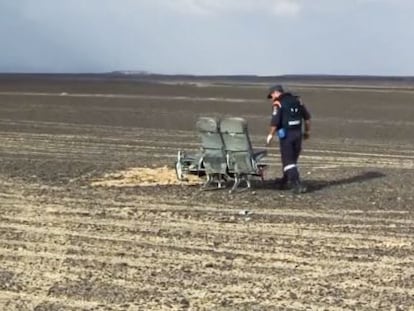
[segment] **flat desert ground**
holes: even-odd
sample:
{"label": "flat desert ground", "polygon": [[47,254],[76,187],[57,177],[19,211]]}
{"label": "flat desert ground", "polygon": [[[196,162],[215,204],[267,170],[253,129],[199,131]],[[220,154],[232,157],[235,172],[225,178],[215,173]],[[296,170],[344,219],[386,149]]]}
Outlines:
{"label": "flat desert ground", "polygon": [[266,181],[254,183],[254,190],[231,194],[226,190],[200,192],[197,182],[180,184],[171,176],[177,150],[196,151],[200,145],[194,122],[201,116],[239,116],[247,119],[254,147],[263,148],[272,109],[265,97],[268,85],[216,83],[157,83],[124,79],[69,79],[2,77],[0,83],[0,310],[70,311],[105,310],[414,310],[414,88],[356,87],[297,85],[288,86],[301,96],[313,115],[312,138],[305,142],[299,170],[310,192],[299,196],[273,188],[273,179],[281,176],[278,145],[274,144],[268,150]]}

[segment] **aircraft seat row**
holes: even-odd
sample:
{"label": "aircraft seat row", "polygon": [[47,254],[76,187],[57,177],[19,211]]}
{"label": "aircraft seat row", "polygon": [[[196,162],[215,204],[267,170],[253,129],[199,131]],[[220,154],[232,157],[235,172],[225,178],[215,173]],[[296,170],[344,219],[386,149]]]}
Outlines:
{"label": "aircraft seat row", "polygon": [[200,153],[188,154],[184,151],[180,150],[177,156],[177,160],[175,164],[176,173],[179,180],[184,180],[186,174],[191,174],[200,176],[206,176],[206,180],[201,189],[206,189],[216,182],[218,188],[222,188],[230,181],[234,181],[230,193],[237,190],[241,182],[246,182],[246,189],[251,188],[251,179],[254,177],[264,178],[264,169],[268,166],[261,161],[267,154],[266,150],[254,150],[249,136],[247,122],[242,118],[234,117],[224,118],[220,120],[209,117],[200,117],[196,123],[196,127],[201,141]]}

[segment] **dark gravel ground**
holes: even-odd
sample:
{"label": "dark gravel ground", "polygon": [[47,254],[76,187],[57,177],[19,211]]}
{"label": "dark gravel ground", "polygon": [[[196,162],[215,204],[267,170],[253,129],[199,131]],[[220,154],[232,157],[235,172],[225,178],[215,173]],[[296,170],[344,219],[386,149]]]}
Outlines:
{"label": "dark gravel ground", "polygon": [[[91,187],[91,180],[119,170],[135,167],[172,166],[177,149],[197,150],[198,141],[193,124],[200,115],[244,117],[248,120],[253,142],[258,147],[263,146],[269,120],[270,109],[265,97],[266,85],[160,84],[149,82],[98,80],[8,79],[1,77],[0,83],[0,309],[7,310],[350,310],[411,310],[414,306],[413,186],[414,166],[414,92],[410,90],[376,89],[358,89],[347,87],[289,87],[301,95],[313,114],[313,132],[301,159],[301,173],[310,191],[298,197],[273,188],[273,182],[280,170],[277,146],[270,148],[269,169],[266,183],[255,182],[253,191],[229,195],[226,190],[201,192],[194,186],[166,186],[115,188]],[[253,212],[249,217],[239,215],[244,209]]]}

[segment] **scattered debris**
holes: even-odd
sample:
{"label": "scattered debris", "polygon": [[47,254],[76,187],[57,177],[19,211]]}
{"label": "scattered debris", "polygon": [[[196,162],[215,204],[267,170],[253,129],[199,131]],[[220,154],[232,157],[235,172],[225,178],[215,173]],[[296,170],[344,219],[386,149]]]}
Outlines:
{"label": "scattered debris", "polygon": [[252,214],[252,212],[248,210],[243,210],[239,212],[239,215],[244,216],[248,216]]}

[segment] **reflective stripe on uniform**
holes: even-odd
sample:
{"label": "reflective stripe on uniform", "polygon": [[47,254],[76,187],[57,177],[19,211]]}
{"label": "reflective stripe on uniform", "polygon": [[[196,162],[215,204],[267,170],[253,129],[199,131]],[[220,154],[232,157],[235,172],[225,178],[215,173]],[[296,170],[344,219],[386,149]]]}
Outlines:
{"label": "reflective stripe on uniform", "polygon": [[296,120],[294,121],[289,121],[288,124],[289,126],[300,125],[301,121],[300,120]]}
{"label": "reflective stripe on uniform", "polygon": [[295,164],[292,164],[285,166],[283,170],[285,172],[289,170],[297,167],[297,165]]}

